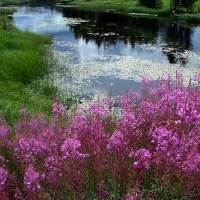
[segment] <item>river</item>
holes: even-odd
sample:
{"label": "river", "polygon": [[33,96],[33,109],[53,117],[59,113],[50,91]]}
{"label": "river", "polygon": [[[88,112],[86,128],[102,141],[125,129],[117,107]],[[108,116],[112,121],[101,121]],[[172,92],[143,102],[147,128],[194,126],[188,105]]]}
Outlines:
{"label": "river", "polygon": [[53,58],[55,63],[55,67],[52,74],[52,78],[55,84],[63,91],[72,92],[80,96],[103,96],[105,95],[116,96],[130,89],[140,91],[141,80],[144,76],[152,79],[156,79],[170,73],[174,76],[177,71],[184,75],[186,82],[197,73],[200,68],[200,27],[174,21],[139,17],[131,17],[114,13],[108,10],[107,12],[89,12],[78,10],[74,8],[66,6],[65,7],[49,5],[44,3],[36,4],[33,0],[32,3],[21,5],[14,14],[13,19],[16,27],[21,30],[50,35],[52,39]]}

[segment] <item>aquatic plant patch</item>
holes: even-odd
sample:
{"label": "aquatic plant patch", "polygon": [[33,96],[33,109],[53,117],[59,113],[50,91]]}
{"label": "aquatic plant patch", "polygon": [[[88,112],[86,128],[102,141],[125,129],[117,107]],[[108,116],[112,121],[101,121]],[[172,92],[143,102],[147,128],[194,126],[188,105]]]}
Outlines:
{"label": "aquatic plant patch", "polygon": [[[38,8],[28,8],[22,7],[15,13],[14,18],[16,26],[21,29],[46,34],[53,36],[53,47],[55,51],[54,56],[58,65],[55,66],[55,73],[51,76],[54,83],[63,91],[69,90],[76,95],[84,96],[95,95],[117,95],[130,88],[131,85],[138,86],[143,75],[153,79],[156,79],[164,74],[170,73],[174,74],[177,70],[187,76],[193,76],[198,69],[200,58],[198,51],[198,32],[195,28],[194,33],[185,27],[170,23],[157,28],[160,34],[152,32],[155,20],[150,20],[147,27],[148,31],[142,31],[142,27],[137,28],[137,24],[142,24],[148,21],[143,18],[136,18],[135,20],[121,16],[123,20],[118,22],[116,14],[107,13],[104,17],[98,14],[87,13],[83,11],[78,11],[75,9],[64,9],[62,13],[42,7]],[[104,18],[112,20],[104,23],[101,22]],[[168,38],[167,30],[172,33]],[[179,33],[184,38],[179,39]],[[166,26],[170,29],[162,30]],[[88,19],[83,21],[80,17]],[[186,39],[186,35],[192,39]],[[173,37],[176,31],[176,38]],[[127,26],[123,23],[127,21]],[[184,30],[184,34],[180,33]],[[178,34],[176,30],[180,31]]]}
{"label": "aquatic plant patch", "polygon": [[112,199],[124,199],[128,200],[137,199],[198,199],[200,195],[200,182],[198,178],[200,174],[200,139],[200,71],[189,83],[187,88],[183,84],[183,76],[177,73],[174,80],[170,74],[166,77],[155,81],[146,77],[142,79],[141,95],[133,90],[121,95],[117,115],[113,113],[114,103],[111,98],[106,97],[95,102],[89,101],[87,107],[77,107],[72,110],[68,110],[60,103],[55,101],[52,107],[52,121],[47,123],[42,113],[38,118],[34,118],[27,114],[25,109],[21,109],[21,118],[12,130],[1,116],[0,121],[0,193],[2,199],[29,199],[33,200],[40,199]]}
{"label": "aquatic plant patch", "polygon": [[[198,68],[200,60],[200,56],[196,53],[188,50],[175,52],[175,57],[181,60],[185,59],[190,61],[187,65],[187,67],[182,67],[182,65],[178,63],[176,64],[171,64],[167,61],[150,60],[152,56],[148,59],[141,59],[136,57],[123,55],[126,53],[126,49],[122,50],[122,55],[100,55],[93,51],[89,52],[83,56],[85,54],[81,50],[81,45],[80,43],[60,41],[56,38],[54,38],[54,46],[58,48],[54,52],[54,56],[56,60],[59,64],[56,65],[59,66],[52,75],[55,83],[62,91],[68,88],[75,94],[91,95],[91,93],[95,96],[103,96],[108,95],[109,91],[96,90],[92,88],[95,83],[100,87],[103,83],[104,77],[108,77],[111,79],[109,84],[110,88],[113,88],[112,81],[117,80],[133,81],[139,83],[140,83],[142,77],[145,76],[149,78],[155,80],[170,72],[174,77],[177,71],[182,73],[185,78],[184,83],[186,86],[188,83],[189,77],[194,76],[198,72]],[[167,45],[163,43],[156,47],[146,44],[136,45],[135,47],[139,52],[143,50],[151,52],[155,54],[165,53],[169,53],[174,49],[169,47],[162,48]],[[73,51],[65,51],[65,52],[58,50],[66,47],[71,49]],[[79,47],[82,54],[82,56],[77,55],[75,51],[79,51]],[[96,82],[99,77],[102,77],[102,81]]]}
{"label": "aquatic plant patch", "polygon": [[73,18],[69,19],[71,18],[64,18],[61,16],[57,16],[55,17],[50,18],[46,19],[45,19],[38,24],[39,27],[46,27],[58,25],[76,25],[84,22],[88,22],[85,20],[77,19]]}

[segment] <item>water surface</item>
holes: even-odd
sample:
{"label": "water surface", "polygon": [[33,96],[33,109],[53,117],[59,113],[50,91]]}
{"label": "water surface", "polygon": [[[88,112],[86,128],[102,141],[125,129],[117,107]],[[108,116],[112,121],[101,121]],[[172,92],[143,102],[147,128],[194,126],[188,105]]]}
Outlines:
{"label": "water surface", "polygon": [[179,70],[189,81],[189,77],[194,75],[199,70],[200,62],[200,27],[194,27],[172,21],[154,19],[150,19],[139,17],[134,18],[109,12],[103,13],[81,11],[70,7],[58,8],[41,4],[42,5],[30,5],[20,7],[14,15],[14,21],[17,28],[24,30],[52,36],[53,42],[54,56],[57,64],[53,76],[54,82],[64,91],[71,91],[76,94],[86,96],[91,94],[100,96],[105,95],[116,96],[127,90],[132,89],[139,91],[141,85],[140,81],[143,76],[150,78],[155,79],[169,73],[174,74]]}

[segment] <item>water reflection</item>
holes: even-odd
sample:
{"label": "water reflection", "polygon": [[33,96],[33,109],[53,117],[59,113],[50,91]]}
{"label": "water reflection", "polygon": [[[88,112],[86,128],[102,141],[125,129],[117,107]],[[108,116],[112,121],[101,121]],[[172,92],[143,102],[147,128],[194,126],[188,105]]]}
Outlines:
{"label": "water reflection", "polygon": [[115,45],[119,42],[123,41],[125,45],[130,44],[134,49],[135,44],[147,44],[149,43],[154,44],[156,43],[155,39],[157,38],[159,27],[157,20],[148,20],[144,18],[133,18],[123,15],[112,13],[106,12],[108,13],[88,12],[79,10],[75,10],[69,7],[62,10],[64,17],[70,18],[72,17],[84,19],[90,21],[86,24],[80,24],[76,26],[70,26],[75,35],[76,39],[81,38],[81,37],[85,39],[86,43],[89,41],[94,41],[99,48],[103,44],[109,46]]}
{"label": "water reflection", "polygon": [[93,94],[100,96],[103,94],[104,94],[107,96],[117,96],[121,94],[123,92],[125,92],[131,89],[136,91],[140,91],[141,84],[132,80],[122,80],[119,78],[112,78],[109,76],[101,76],[92,81],[91,86],[85,86],[83,92],[82,91],[83,95],[85,92],[92,95]]}
{"label": "water reflection", "polygon": [[[114,46],[121,42],[125,45],[131,45],[133,53],[135,47],[139,45],[148,44],[158,47],[160,45],[162,48],[163,53],[171,64],[179,63],[184,66],[188,63],[188,59],[184,56],[181,56],[186,49],[189,50],[193,49],[191,41],[191,37],[193,33],[192,28],[188,26],[181,25],[180,23],[166,22],[162,20],[154,19],[150,19],[139,17],[134,18],[127,16],[108,12],[106,13],[88,12],[79,10],[75,10],[69,7],[67,8],[62,8],[63,16],[69,18],[73,17],[80,18],[85,20],[89,20],[89,22],[85,24],[85,23],[74,26],[70,26],[70,30],[74,33],[76,39],[82,38],[85,40],[86,44],[90,41],[94,41],[97,46],[100,47],[102,46],[107,47]],[[157,44],[160,42],[161,44]]]}
{"label": "water reflection", "polygon": [[22,1],[21,5],[23,6],[23,5],[31,7],[44,7],[48,9],[55,10],[55,0],[28,0],[30,1],[26,1],[23,3]]}
{"label": "water reflection", "polygon": [[101,13],[81,11],[72,8],[56,9],[51,5],[42,6],[40,1],[39,5],[34,2],[33,6],[31,3],[18,9],[14,16],[14,22],[18,28],[38,33],[51,35],[53,39],[53,43],[54,53],[60,68],[55,70],[54,77],[56,84],[61,86],[63,89],[68,88],[75,92],[84,96],[91,93],[97,94],[116,95],[129,89],[139,90],[141,77],[144,76],[155,79],[163,75],[163,73],[175,73],[180,65],[186,68],[180,68],[188,77],[197,70],[200,60],[198,42],[200,29],[181,25],[181,24],[156,19],[134,18],[113,13]]}
{"label": "water reflection", "polygon": [[163,32],[162,36],[162,40],[167,44],[165,45],[163,45],[163,50],[164,54],[168,57],[169,63],[175,63],[180,62],[181,65],[184,66],[187,64],[188,60],[188,58],[179,56],[179,55],[183,54],[185,50],[192,50],[193,47],[192,46],[191,37],[193,33],[193,29],[190,27],[181,25],[178,23],[174,23],[170,24],[166,23],[162,28],[162,32]]}

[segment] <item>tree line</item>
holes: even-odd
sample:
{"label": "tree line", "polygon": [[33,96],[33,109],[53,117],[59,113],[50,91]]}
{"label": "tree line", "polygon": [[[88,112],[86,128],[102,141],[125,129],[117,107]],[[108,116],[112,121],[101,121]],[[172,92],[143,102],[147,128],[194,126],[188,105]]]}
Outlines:
{"label": "tree line", "polygon": [[[169,0],[170,2],[171,9],[180,9],[184,8],[187,9],[187,12],[192,11],[193,8],[195,4],[198,0]],[[163,5],[163,0],[139,0],[140,5],[141,5],[151,8],[161,8]]]}

